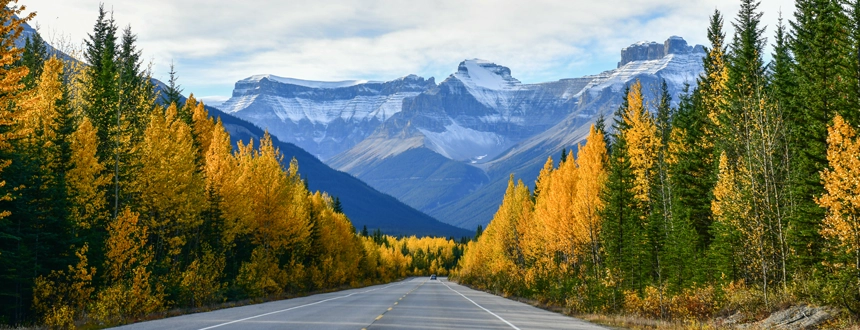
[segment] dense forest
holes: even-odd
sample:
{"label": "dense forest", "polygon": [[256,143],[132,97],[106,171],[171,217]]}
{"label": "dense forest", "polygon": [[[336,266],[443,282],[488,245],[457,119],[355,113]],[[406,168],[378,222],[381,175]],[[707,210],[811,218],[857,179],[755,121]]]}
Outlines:
{"label": "dense forest", "polygon": [[186,308],[209,308],[226,301],[254,301],[292,296],[309,292],[385,282],[416,274],[447,274],[463,253],[459,243],[443,238],[390,237],[378,231],[356,230],[340,208],[340,200],[323,193],[309,191],[295,160],[286,162],[267,135],[260,140],[234,145],[219,119],[210,118],[203,104],[191,96],[184,102],[173,71],[168,86],[159,93],[143,65],[130,26],[120,31],[111,14],[100,7],[93,30],[80,53],[61,54],[49,48],[37,33],[26,38],[23,48],[14,43],[22,38],[22,24],[32,19],[15,0],[1,0],[0,19],[0,222],[0,325],[43,325],[66,328],[88,324],[103,326],[121,324]]}
{"label": "dense forest", "polygon": [[812,303],[838,307],[856,316],[860,314],[860,38],[860,0],[797,0],[793,19],[775,26],[772,60],[766,63],[763,57],[766,43],[758,1],[743,0],[733,21],[734,35],[726,40],[723,15],[717,11],[711,16],[704,65],[705,72],[674,107],[664,83],[661,94],[649,99],[638,82],[627,87],[626,98],[610,120],[599,119],[584,144],[575,148],[575,158],[563,152],[558,166],[550,157],[531,191],[526,184],[511,179],[502,204],[480,239],[468,245],[456,276],[462,282],[499,293],[533,299],[582,313],[622,312],[663,319],[706,319],[721,313],[772,311],[788,304]]}

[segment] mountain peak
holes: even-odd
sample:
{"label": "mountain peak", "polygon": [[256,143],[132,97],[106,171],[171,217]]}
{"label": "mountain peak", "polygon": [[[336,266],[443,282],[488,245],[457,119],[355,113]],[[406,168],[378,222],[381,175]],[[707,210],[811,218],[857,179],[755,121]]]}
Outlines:
{"label": "mountain peak", "polygon": [[639,61],[658,60],[671,54],[686,54],[699,52],[703,52],[703,48],[699,45],[694,46],[688,46],[687,42],[682,37],[676,36],[672,36],[662,43],[650,41],[640,41],[622,49],[621,52],[621,61],[617,64],[619,68],[630,62]]}
{"label": "mountain peak", "polygon": [[275,82],[312,88],[332,89],[337,88],[349,87],[362,84],[373,83],[381,83],[381,82],[362,80],[327,81],[315,81],[281,77],[270,74],[262,74],[258,75],[255,75],[242,80],[239,82],[259,82],[264,79]]}
{"label": "mountain peak", "polygon": [[495,90],[509,89],[521,84],[520,81],[512,77],[510,69],[486,60],[476,59],[469,59],[461,62],[458,67],[458,71],[453,76],[468,86],[473,87],[479,87],[484,89]]}

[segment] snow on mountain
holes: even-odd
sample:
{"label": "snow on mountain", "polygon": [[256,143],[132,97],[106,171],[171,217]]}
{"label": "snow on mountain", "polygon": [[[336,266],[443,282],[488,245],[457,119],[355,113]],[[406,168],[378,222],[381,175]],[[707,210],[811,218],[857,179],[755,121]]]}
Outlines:
{"label": "snow on mountain", "polygon": [[468,161],[472,164],[478,163],[485,159],[494,157],[512,145],[511,141],[503,136],[492,132],[485,132],[472,129],[461,126],[456,121],[452,121],[451,125],[445,126],[445,130],[441,132],[435,132],[420,128],[417,129],[426,137],[425,142],[425,146],[434,151],[447,158],[458,161]]}
{"label": "snow on mountain", "polygon": [[370,83],[375,84],[385,83],[381,81],[355,80],[338,81],[332,82],[314,81],[291,78],[286,78],[268,74],[263,74],[261,75],[255,75],[242,80],[245,82],[258,82],[264,79],[275,81],[280,83],[301,86],[311,88],[333,89],[338,88],[349,87],[357,85]]}
{"label": "snow on mountain", "polygon": [[511,173],[527,182],[533,182],[547,156],[556,156],[562,148],[570,149],[580,143],[599,113],[609,117],[622,101],[624,87],[638,80],[642,82],[645,98],[655,97],[660,83],[666,82],[675,105],[686,84],[694,85],[701,72],[704,53],[701,46],[691,47],[681,37],[671,37],[662,43],[642,42],[623,48],[618,68],[590,76],[533,84],[524,84],[512,76],[511,69],[486,60],[468,59],[459,63],[456,71],[439,84],[413,75],[387,82],[355,80],[328,82],[311,81],[267,75],[252,76],[236,83],[233,95],[221,108],[266,129],[282,140],[297,144],[335,168],[349,173],[373,186],[445,222],[468,228],[487,223],[497,208]]}
{"label": "snow on mountain", "polygon": [[695,85],[697,79],[702,70],[702,61],[703,53],[693,52],[685,54],[670,54],[660,59],[630,62],[617,69],[603,72],[597,75],[587,76],[593,80],[575,97],[581,97],[583,93],[587,92],[594,95],[606,88],[611,88],[615,92],[623,91],[624,87],[637,77],[646,76],[653,76],[665,80],[669,85],[680,86],[686,84]]}
{"label": "snow on mountain", "polygon": [[510,91],[515,91],[521,87],[520,81],[512,77],[510,69],[485,60],[475,59],[462,61],[458,67],[458,71],[450,76],[449,79],[455,79],[460,81],[466,89],[467,92],[471,94],[480,102],[488,107],[496,108],[509,106],[511,99]]}
{"label": "snow on mountain", "polygon": [[435,86],[434,78],[426,79],[411,74],[388,82],[357,80],[331,82],[313,81],[267,75],[256,75],[236,82],[232,97],[220,106],[222,110],[260,126],[284,141],[294,143],[324,160],[353,146],[371,134],[376,127],[402,110],[403,99],[417,95]]}

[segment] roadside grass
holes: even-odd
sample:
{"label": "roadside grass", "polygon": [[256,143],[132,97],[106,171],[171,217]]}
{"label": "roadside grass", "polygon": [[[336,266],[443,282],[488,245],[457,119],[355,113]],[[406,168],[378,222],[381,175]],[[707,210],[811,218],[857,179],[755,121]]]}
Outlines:
{"label": "roadside grass", "polygon": [[613,329],[748,329],[752,330],[767,329],[849,329],[860,330],[860,316],[851,312],[851,306],[833,298],[840,296],[838,291],[816,279],[801,278],[784,287],[768,289],[767,303],[760,287],[746,285],[741,281],[715,288],[707,287],[692,289],[672,297],[663,296],[655,289],[647,290],[643,296],[629,292],[625,298],[625,311],[598,313],[583,313],[563,304],[549,302],[541,299],[529,299],[459,283],[473,289],[497,295],[550,311],[578,318]]}

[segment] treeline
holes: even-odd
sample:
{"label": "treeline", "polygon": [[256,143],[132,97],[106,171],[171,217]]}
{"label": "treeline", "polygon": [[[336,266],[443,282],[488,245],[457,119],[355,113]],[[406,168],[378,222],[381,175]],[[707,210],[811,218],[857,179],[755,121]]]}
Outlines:
{"label": "treeline", "polygon": [[334,199],[324,193],[309,191],[294,159],[285,169],[282,156],[268,136],[235,147],[220,120],[210,118],[203,104],[191,96],[183,104],[173,70],[166,91],[157,92],[135,46],[136,37],[128,27],[120,33],[111,15],[102,8],[79,61],[64,62],[51,54],[37,33],[27,40],[23,49],[14,47],[22,32],[22,24],[35,15],[20,16],[24,9],[14,0],[0,0],[0,166],[0,318],[0,324],[37,324],[66,328],[87,323],[106,326],[131,322],[169,309],[204,307],[230,300],[276,298],[313,291],[389,281],[413,274],[445,273],[455,265],[463,250],[451,239],[359,235]]}
{"label": "treeline", "polygon": [[521,182],[510,182],[504,201],[480,240],[468,245],[457,275],[461,281],[498,292],[542,300],[580,312],[624,311],[659,318],[708,318],[716,313],[752,309],[763,312],[787,303],[807,302],[842,307],[855,315],[860,314],[860,176],[860,138],[856,135],[860,117],[860,1],[796,0],[794,18],[787,27],[780,18],[773,41],[773,60],[765,65],[762,55],[766,40],[757,1],[743,0],[733,24],[736,32],[730,42],[725,39],[723,17],[718,11],[711,15],[704,69],[693,91],[682,95],[677,109],[673,107],[664,82],[658,96],[645,100],[640,82],[629,86],[623,103],[615,113],[612,127],[604,128],[601,117],[574,159],[563,157],[557,168],[549,158],[532,192]]}

